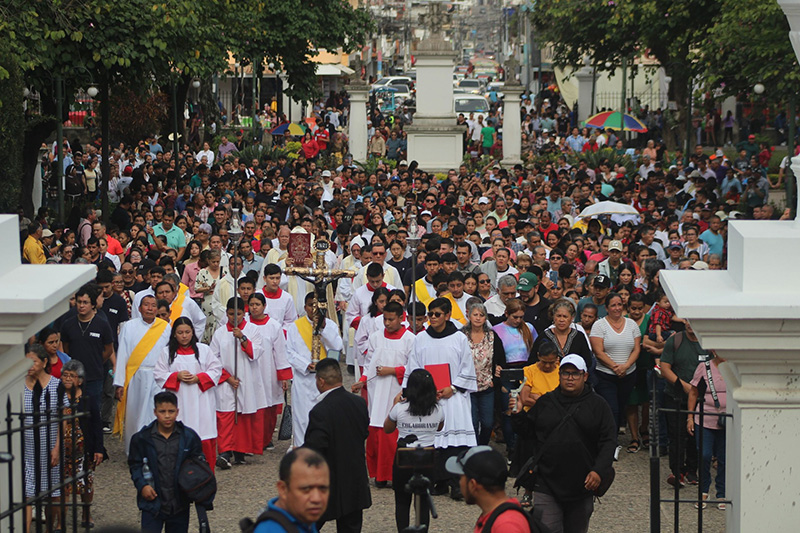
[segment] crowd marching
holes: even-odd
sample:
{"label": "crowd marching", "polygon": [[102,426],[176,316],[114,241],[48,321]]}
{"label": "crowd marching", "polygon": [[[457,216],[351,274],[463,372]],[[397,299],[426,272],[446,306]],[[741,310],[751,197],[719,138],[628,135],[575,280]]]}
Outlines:
{"label": "crowd marching", "polygon": [[[338,377],[325,361],[337,358],[356,379],[351,391],[367,400],[362,442],[367,475],[381,488],[393,483],[398,531],[408,526],[411,497],[403,489],[409,474],[394,461],[397,448],[415,440],[438,451],[430,492],[476,503],[500,482],[488,466],[495,457],[466,449],[492,442],[506,445],[502,469],[519,475],[525,492],[519,503],[551,531],[587,531],[594,493],[613,478],[612,462],[649,445],[651,432],[658,427],[658,447],[670,460],[670,485],[701,482],[708,494],[712,455],[716,460],[716,497],[724,500],[725,431],[714,416],[700,422],[677,414],[650,421],[651,390],[665,407],[691,408],[704,400],[706,413],[725,412],[725,384],[716,367],[720,359],[703,351],[688,322],[675,315],[658,279],[661,269],[726,269],[727,220],[739,217],[774,218],[763,156],[750,138],[730,161],[721,150],[708,154],[700,147],[684,161],[681,153],[668,152],[658,138],[626,140],[620,132],[569,128],[570,113],[551,96],[522,106],[523,148],[528,164],[505,168],[474,153],[459,167],[437,175],[404,160],[402,120],[373,119],[370,133],[395,147],[388,159],[382,146],[368,171],[349,157],[338,111],[316,106],[317,128],[308,130],[299,157],[240,159],[246,141],[186,144],[178,155],[165,150],[155,138],[115,149],[111,163],[112,212],[100,214],[93,207],[98,189],[107,185],[97,169],[98,147],[68,144],[67,176],[79,176],[66,225],[54,224],[45,209],[28,225],[21,253],[29,263],[95,264],[97,279],[76,291],[70,311],[38,335],[27,352],[33,366],[26,381],[26,407],[45,402],[42,389],[63,390],[91,414],[71,438],[81,441],[79,469],[94,470],[104,459],[103,433],[123,436],[146,527],[160,531],[161,523],[188,524],[188,506],[169,485],[174,481],[163,455],[175,461],[178,443],[165,428],[173,427],[217,469],[246,464],[248,455],[272,451],[285,399],[291,394],[293,460],[318,465],[306,446],[326,455],[320,434],[325,424],[314,411]],[[312,361],[312,337],[317,318],[314,285],[284,271],[292,265],[355,271],[331,286],[321,336],[321,362]],[[348,520],[370,504],[352,480],[331,464],[331,498],[322,520]],[[466,117],[465,145],[472,151],[473,132],[487,155],[502,147],[502,105],[483,118]],[[298,237],[330,243],[322,264],[295,265],[289,246]],[[606,200],[632,207],[636,215],[581,217],[583,211]],[[158,492],[145,482],[143,467],[162,472]],[[532,461],[540,466],[535,480],[524,482]],[[78,490],[91,501],[91,476]],[[705,431],[704,449],[698,451],[694,438]],[[232,225],[244,233],[236,245]],[[34,490],[31,466],[25,484]],[[336,142],[315,144],[332,135]]]}

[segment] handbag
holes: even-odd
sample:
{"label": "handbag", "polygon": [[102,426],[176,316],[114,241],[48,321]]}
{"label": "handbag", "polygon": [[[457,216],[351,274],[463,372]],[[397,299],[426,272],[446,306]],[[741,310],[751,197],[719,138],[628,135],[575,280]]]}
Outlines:
{"label": "handbag", "polygon": [[286,391],[284,391],[284,407],[278,433],[278,440],[290,440],[292,437],[292,407],[288,401],[288,396]]}
{"label": "handbag", "polygon": [[[706,375],[707,383],[711,393],[716,409],[719,410],[721,406],[719,401],[716,389],[713,381],[710,362],[707,360],[703,363],[705,363]],[[726,419],[727,417],[723,414],[718,414],[717,418],[718,418],[717,424],[720,429],[725,429],[726,425]]]}

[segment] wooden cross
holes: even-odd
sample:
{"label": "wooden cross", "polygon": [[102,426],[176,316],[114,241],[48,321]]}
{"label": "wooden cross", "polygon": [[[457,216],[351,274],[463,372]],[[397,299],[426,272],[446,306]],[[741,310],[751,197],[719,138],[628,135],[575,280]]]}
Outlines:
{"label": "wooden cross", "polygon": [[317,268],[293,267],[287,267],[284,272],[288,275],[295,275],[314,285],[315,295],[314,306],[317,310],[317,314],[312,337],[312,345],[311,349],[312,363],[319,362],[322,345],[322,332],[325,326],[325,322],[327,303],[327,297],[326,290],[328,285],[335,280],[346,277],[353,278],[357,273],[356,271],[325,268],[325,255],[330,246],[329,242],[324,240],[317,240],[315,244]]}

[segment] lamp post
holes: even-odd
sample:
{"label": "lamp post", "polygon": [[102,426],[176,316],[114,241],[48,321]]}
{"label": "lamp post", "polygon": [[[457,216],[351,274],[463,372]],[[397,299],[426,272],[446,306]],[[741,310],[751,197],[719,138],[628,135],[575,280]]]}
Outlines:
{"label": "lamp post", "polygon": [[56,149],[57,147],[56,181],[58,184],[58,214],[59,222],[63,224],[65,220],[65,181],[63,175],[63,101],[64,97],[63,90],[63,79],[59,76],[55,78],[56,90],[56,114],[57,122],[56,127],[57,133]]}
{"label": "lamp post", "polygon": [[[409,302],[414,302],[416,281],[417,253],[416,255],[417,248],[421,240],[419,236],[419,228],[415,214],[409,214],[408,230],[409,236],[407,240],[410,247],[411,247],[412,273],[411,293],[410,295]],[[412,304],[412,330],[416,335],[416,306]]]}
{"label": "lamp post", "polygon": [[[231,225],[228,231],[230,241],[233,245],[234,269],[236,268],[239,254],[239,243],[243,236],[243,232],[238,208],[233,208],[232,211]],[[233,272],[234,317],[238,318],[238,273]],[[238,379],[238,357],[239,343],[234,340],[234,379]],[[235,424],[238,424],[238,390],[234,390],[234,397],[235,405],[234,416]],[[232,327],[238,327],[238,324],[233,324]]]}

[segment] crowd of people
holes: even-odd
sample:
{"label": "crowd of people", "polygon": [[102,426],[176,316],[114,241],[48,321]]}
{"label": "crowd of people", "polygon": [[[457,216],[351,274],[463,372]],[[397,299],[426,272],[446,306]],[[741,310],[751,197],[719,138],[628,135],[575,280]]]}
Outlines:
{"label": "crowd of people", "polygon": [[[417,443],[437,449],[436,463],[425,470],[432,494],[497,504],[482,506],[481,525],[506,499],[491,496],[506,482],[493,466],[496,457],[468,450],[494,443],[504,454],[501,467],[519,478],[524,495],[510,504],[530,511],[545,531],[587,531],[594,494],[613,479],[612,461],[623,460],[618,439],[627,432],[626,451],[633,454],[653,442],[670,461],[672,486],[701,482],[704,494],[710,489],[712,456],[717,460],[716,499],[724,499],[724,423],[714,415],[701,421],[675,414],[651,420],[649,401],[655,396],[660,406],[687,409],[704,402],[706,414],[725,412],[725,384],[716,367],[719,359],[702,348],[687,321],[676,316],[658,278],[662,269],[711,270],[727,268],[727,220],[743,217],[775,218],[757,148],[745,146],[735,161],[697,149],[686,164],[653,140],[637,149],[613,132],[578,130],[552,141],[542,122],[561,120],[562,107],[544,104],[525,114],[534,154],[560,149],[558,162],[475,169],[466,163],[439,176],[404,160],[367,172],[348,156],[325,158],[327,148],[297,159],[240,159],[238,141],[173,155],[153,138],[115,152],[112,173],[117,194],[110,213],[95,212],[92,193],[106,185],[102,177],[74,197],[66,225],[54,223],[46,209],[27,225],[20,253],[28,263],[89,264],[97,268],[96,280],[76,291],[70,311],[34,339],[27,353],[33,365],[26,381],[26,409],[40,411],[60,405],[87,410],[89,422],[70,438],[84,441],[77,468],[90,472],[104,460],[103,433],[123,435],[146,528],[188,524],[188,507],[156,454],[148,469],[162,472],[158,489],[145,483],[143,446],[167,451],[189,437],[210,466],[227,470],[271,449],[287,394],[291,391],[293,454],[285,458],[275,506],[287,505],[296,468],[312,477],[324,469],[329,485],[306,526],[336,520],[342,530],[360,531],[362,510],[370,505],[368,481],[395,490],[397,530],[409,524],[408,471],[398,467],[397,449]],[[325,310],[317,307],[315,286],[285,270],[293,265],[353,271],[332,285]],[[580,217],[582,211],[606,199],[633,207],[639,215]],[[602,144],[634,156],[634,172],[619,163],[581,157]],[[97,147],[73,147],[69,172],[88,177],[81,153],[98,158]],[[297,265],[292,246],[325,242],[328,250]],[[337,360],[355,377],[350,401],[340,398],[341,372]],[[354,414],[337,422],[324,414],[337,406]],[[47,483],[26,470],[26,489]],[[315,328],[320,335],[320,360],[312,358]],[[474,453],[491,465],[470,468]],[[693,439],[703,431],[705,449],[698,451]],[[91,476],[80,492],[91,502]],[[541,474],[528,480],[532,460]]]}

